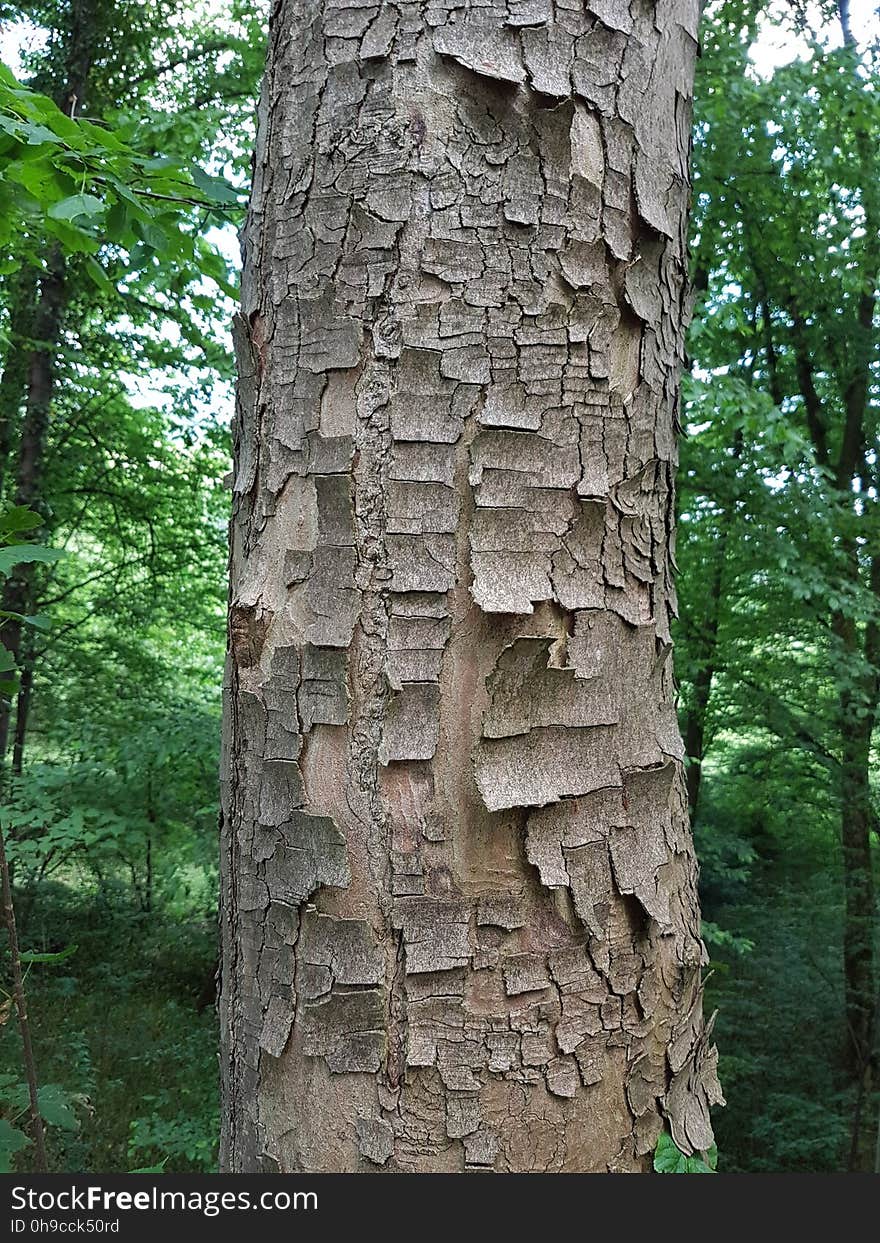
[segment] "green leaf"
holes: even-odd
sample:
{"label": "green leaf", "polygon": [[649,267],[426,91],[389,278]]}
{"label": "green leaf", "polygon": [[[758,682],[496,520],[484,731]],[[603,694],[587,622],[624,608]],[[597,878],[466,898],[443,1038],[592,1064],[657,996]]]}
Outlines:
{"label": "green leaf", "polygon": [[12,568],[20,564],[37,562],[46,563],[55,562],[65,555],[63,550],[48,548],[38,545],[22,544],[8,546],[0,549],[0,574],[8,575]]}
{"label": "green leaf", "polygon": [[51,620],[49,616],[45,614],[33,614],[31,615],[25,615],[23,619],[26,624],[34,628],[43,632],[48,632],[51,628]]}
{"label": "green leaf", "polygon": [[154,251],[161,252],[165,249],[171,238],[179,232],[176,221],[172,221],[170,230],[166,230],[163,226],[161,219],[155,219],[151,221],[137,220],[134,225],[134,232],[141,238],[144,245]]}
{"label": "green leaf", "polygon": [[111,292],[115,290],[113,283],[109,278],[100,263],[91,256],[87,256],[85,260],[85,268],[90,278],[98,288],[105,292]]}
{"label": "green leaf", "polygon": [[239,205],[241,199],[235,189],[222,179],[210,177],[201,169],[196,166],[191,169],[191,174],[193,182],[206,199],[219,205]]}
{"label": "green leaf", "polygon": [[65,194],[65,190],[71,186],[70,179],[59,172],[54,163],[48,158],[17,160],[5,165],[3,172],[5,178],[23,187],[33,199],[31,206],[43,208]]}
{"label": "green leaf", "polygon": [[63,962],[72,956],[78,949],[77,944],[72,944],[57,952],[21,951],[20,958],[23,963],[38,964],[53,964]]}
{"label": "green leaf", "polygon": [[[18,689],[17,669],[16,662],[11,652],[0,641],[0,696],[11,697]],[[4,676],[13,673],[12,677]]]}
{"label": "green leaf", "polygon": [[653,1166],[655,1172],[680,1174],[685,1173],[714,1174],[717,1164],[717,1149],[714,1144],[705,1154],[695,1154],[688,1157],[678,1148],[669,1134],[665,1132],[659,1136],[655,1150]]}
{"label": "green leaf", "polygon": [[38,1100],[41,1116],[46,1123],[70,1131],[78,1129],[79,1124],[71,1106],[69,1095],[58,1085],[50,1084],[38,1089]]}
{"label": "green leaf", "polygon": [[30,625],[37,629],[45,631],[50,629],[50,620],[48,615],[42,614],[26,615],[12,611],[6,610],[0,610],[0,619],[14,620],[26,625]]}
{"label": "green leaf", "polygon": [[60,220],[54,220],[48,217],[45,221],[46,228],[60,241],[65,249],[74,254],[95,254],[100,248],[101,243],[98,237],[87,232],[76,223]]}
{"label": "green leaf", "polygon": [[665,1132],[660,1135],[656,1146],[653,1165],[655,1172],[662,1173],[686,1173],[686,1158],[677,1147],[670,1136]]}
{"label": "green leaf", "polygon": [[15,506],[0,514],[0,535],[7,533],[33,529],[40,526],[43,520],[39,514],[25,506]]}
{"label": "green leaf", "polygon": [[20,131],[25,137],[29,145],[38,145],[46,143],[53,143],[57,142],[57,135],[50,129],[43,125],[28,123],[30,122],[23,122],[20,127]]}
{"label": "green leaf", "polygon": [[168,1158],[166,1157],[158,1164],[153,1166],[136,1168],[128,1172],[132,1174],[161,1174],[165,1173],[165,1168]]}
{"label": "green leaf", "polygon": [[64,221],[73,221],[81,217],[94,218],[102,214],[105,210],[105,205],[101,200],[90,194],[81,193],[67,197],[49,207],[48,214],[52,219]]}
{"label": "green leaf", "polygon": [[12,1173],[12,1159],[16,1153],[29,1146],[30,1140],[22,1131],[15,1127],[5,1118],[0,1118],[0,1173]]}
{"label": "green leaf", "polygon": [[687,1173],[710,1174],[714,1172],[709,1166],[698,1157],[694,1156],[686,1159],[685,1168],[683,1172]]}

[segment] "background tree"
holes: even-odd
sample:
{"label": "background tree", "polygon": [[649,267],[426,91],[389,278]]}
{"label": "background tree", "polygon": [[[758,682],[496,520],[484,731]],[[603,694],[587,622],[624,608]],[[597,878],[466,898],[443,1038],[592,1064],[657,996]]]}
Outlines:
{"label": "background tree", "polygon": [[[225,556],[227,433],[221,414],[231,369],[222,332],[233,289],[227,264],[212,245],[239,196],[211,173],[240,180],[247,168],[251,103],[260,55],[259,16],[237,8],[217,19],[200,4],[133,5],[95,4],[88,31],[89,91],[70,116],[4,78],[1,194],[9,208],[1,290],[6,502],[13,502],[30,425],[25,360],[39,354],[51,373],[34,495],[44,539],[66,555],[18,582],[23,609],[9,609],[0,638],[15,648],[22,677],[13,705],[1,814],[15,873],[20,929],[30,964],[31,1011],[52,1168],[126,1168],[166,1158],[183,1168],[210,1168],[216,1146],[215,1025],[210,1009],[214,961],[216,740]],[[82,5],[4,5],[3,17],[17,19],[32,50],[22,55],[20,75],[57,98]],[[21,1142],[21,1070],[15,1033],[6,1027],[0,1076],[0,1162]],[[22,287],[37,295],[55,246],[64,265],[63,311],[55,333],[37,337],[21,306]],[[40,626],[16,627],[23,611],[42,618]]]}
{"label": "background tree", "polygon": [[[710,750],[727,771],[743,768],[772,747],[774,769],[787,785],[766,790],[765,828],[777,799],[800,824],[785,843],[786,854],[808,850],[803,817],[809,799],[814,828],[837,818],[837,846],[826,835],[823,868],[835,860],[842,886],[840,941],[843,994],[839,1035],[854,1093],[847,1159],[851,1168],[874,1167],[872,1076],[876,1052],[876,903],[871,836],[877,824],[871,789],[872,745],[880,670],[878,641],[877,378],[876,290],[880,271],[880,222],[877,197],[878,43],[857,44],[846,4],[824,6],[825,26],[812,32],[797,9],[790,37],[801,36],[803,52],[764,79],[747,70],[760,6],[732,3],[717,6],[715,26],[709,27],[697,135],[697,265],[706,286],[690,340],[696,366],[687,418],[697,435],[689,450],[682,502],[684,541],[685,716],[693,800]],[[842,1077],[838,1071],[830,1111],[839,1117]],[[736,787],[725,786],[725,797],[737,804]]]}

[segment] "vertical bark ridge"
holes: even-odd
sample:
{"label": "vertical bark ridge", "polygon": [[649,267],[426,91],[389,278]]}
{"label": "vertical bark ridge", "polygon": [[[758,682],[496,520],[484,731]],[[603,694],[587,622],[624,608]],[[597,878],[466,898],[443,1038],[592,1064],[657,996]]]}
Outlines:
{"label": "vertical bark ridge", "polygon": [[697,16],[696,0],[588,0],[587,5],[511,0],[487,5],[281,1],[274,11],[244,259],[243,306],[236,328],[239,368],[224,775],[223,1165],[231,1170],[643,1170],[664,1125],[687,1153],[711,1145],[708,1106],[721,1098],[701,1006],[701,944],[670,654],[676,408],[684,322],[690,103]]}

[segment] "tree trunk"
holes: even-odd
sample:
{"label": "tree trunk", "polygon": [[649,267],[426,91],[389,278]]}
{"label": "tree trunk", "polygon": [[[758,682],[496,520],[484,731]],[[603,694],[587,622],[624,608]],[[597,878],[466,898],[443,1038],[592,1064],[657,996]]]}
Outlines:
{"label": "tree trunk", "polygon": [[[871,799],[871,743],[878,691],[877,625],[869,621],[864,638],[866,667],[854,686],[845,684],[838,697],[841,746],[841,837],[844,891],[843,947],[845,1009],[847,1038],[847,1063],[856,1085],[856,1102],[851,1133],[849,1170],[867,1172],[872,1169],[875,1144],[873,1137],[871,1111],[876,1031],[876,977],[875,972],[876,902],[871,841],[873,814]],[[842,614],[835,614],[834,629],[850,669],[860,663],[860,638],[856,622]],[[859,573],[856,548],[848,549],[855,580]],[[880,559],[872,564],[871,585],[876,590]]]}
{"label": "tree trunk", "polygon": [[683,333],[690,110],[697,0],[590,0],[590,8],[553,9],[545,0],[512,0],[509,10],[419,11],[407,5],[339,9],[304,0],[280,0],[273,14],[244,259],[243,312],[236,325],[239,368],[223,787],[222,1165],[226,1170],[643,1171],[664,1124],[685,1152],[711,1145],[708,1104],[721,1099],[701,1007],[701,943],[670,655],[676,408]]}
{"label": "tree trunk", "polygon": [[[44,500],[42,495],[45,455],[57,369],[57,360],[69,296],[67,263],[59,243],[50,243],[45,268],[38,276],[26,268],[18,279],[22,322],[13,326],[0,387],[0,452],[10,450],[13,442],[13,422],[23,405],[18,451],[15,504],[33,508]],[[75,0],[66,15],[70,25],[64,36],[63,83],[57,90],[48,89],[57,107],[73,118],[82,109],[94,55],[94,0]],[[26,566],[6,582],[0,595],[0,610],[26,615],[35,612],[34,566]],[[11,701],[0,698],[0,778],[8,749],[11,718]],[[3,646],[21,663],[22,623],[12,619],[3,628]],[[25,706],[19,712],[21,728],[15,743],[23,754],[34,667],[30,669]],[[26,332],[34,334],[19,358],[14,354]],[[25,386],[17,395],[16,384]]]}
{"label": "tree trunk", "polygon": [[[874,962],[876,905],[870,837],[871,814],[869,777],[870,769],[870,724],[851,717],[843,723],[842,806],[842,845],[844,880],[844,932],[843,941],[845,1004],[848,1039],[848,1061],[856,1086],[856,1102],[851,1133],[849,1170],[867,1172],[873,1167],[874,1144],[871,1115],[876,1008]],[[853,709],[853,696],[841,695],[842,712]]]}
{"label": "tree trunk", "polygon": [[[874,819],[871,798],[871,742],[880,692],[880,629],[875,616],[866,621],[863,640],[864,668],[855,693],[844,686],[840,695],[842,758],[842,844],[845,896],[844,967],[847,1020],[857,1084],[857,1104],[851,1140],[850,1169],[867,1172],[873,1169],[870,1116],[876,1055],[877,1021],[875,950],[877,935],[877,913],[870,832]],[[872,378],[877,354],[875,327],[878,279],[880,275],[880,194],[876,140],[864,116],[856,120],[855,143],[861,174],[860,192],[865,220],[865,246],[857,322],[850,343],[850,368],[843,390],[846,415],[837,474],[839,489],[851,491],[854,472],[860,472],[861,482],[873,485],[876,505],[877,469],[868,432]],[[835,618],[835,631],[842,639],[845,652],[855,654],[858,647],[857,627],[850,618]],[[857,48],[850,23],[849,0],[839,0],[838,10],[845,47],[856,57]],[[869,563],[868,584],[876,603],[880,604],[880,557],[874,552]],[[859,553],[846,541],[853,581],[860,580]],[[860,91],[863,87],[854,59],[852,67]],[[880,1145],[880,1132],[873,1147]]]}
{"label": "tree trunk", "polygon": [[29,265],[9,279],[9,326],[0,385],[0,501],[4,500],[8,470],[19,429],[21,410],[26,398],[29,354],[32,344],[33,323],[36,305],[38,275]]}
{"label": "tree trunk", "polygon": [[[730,495],[720,513],[717,536],[701,602],[703,615],[690,636],[692,659],[696,667],[692,679],[692,702],[684,721],[684,743],[687,760],[686,777],[690,820],[693,825],[697,823],[704,762],[707,750],[706,730],[713,687],[719,664],[719,635],[724,597],[724,582],[728,544],[735,511],[736,496]],[[737,465],[743,453],[743,432],[738,428],[734,435],[731,457]],[[722,499],[716,496],[716,504]]]}
{"label": "tree trunk", "polygon": [[22,660],[19,686],[16,702],[16,711],[12,758],[12,772],[14,776],[22,776],[25,746],[33,686],[34,655],[32,645],[28,644],[28,649]]}
{"label": "tree trunk", "polygon": [[[35,341],[28,358],[27,373],[27,394],[18,452],[15,504],[31,508],[41,503],[45,446],[49,424],[55,380],[56,356],[59,346],[67,298],[65,283],[66,267],[60,248],[55,244],[50,253],[46,270],[39,282],[39,299],[34,318]],[[34,613],[34,566],[21,566],[6,582],[0,595],[0,609],[25,616]],[[22,651],[23,623],[12,617],[3,626],[3,644],[20,665]],[[0,700],[0,766],[4,762],[8,747],[12,705],[6,700]]]}
{"label": "tree trunk", "polygon": [[715,677],[718,645],[718,630],[721,599],[720,595],[724,550],[722,545],[718,560],[712,565],[706,598],[705,633],[694,639],[694,649],[698,663],[693,679],[693,705],[684,718],[684,743],[687,760],[686,780],[690,821],[696,823],[699,806],[703,764],[706,751],[706,727],[713,682]]}

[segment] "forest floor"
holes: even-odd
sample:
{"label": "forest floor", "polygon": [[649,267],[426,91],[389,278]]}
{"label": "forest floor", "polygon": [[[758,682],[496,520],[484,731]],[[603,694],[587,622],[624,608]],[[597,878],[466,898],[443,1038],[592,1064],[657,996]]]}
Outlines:
{"label": "forest floor", "polygon": [[[38,906],[25,920],[23,942],[35,950],[78,947],[62,964],[31,966],[27,982],[35,1053],[41,1084],[59,1084],[72,1107],[76,1125],[48,1127],[49,1167],[56,1172],[122,1172],[166,1163],[169,1173],[216,1170],[218,1121],[217,1020],[212,998],[217,946],[216,924],[198,911],[176,915],[141,912],[94,897],[84,904],[81,894],[63,885],[42,886]],[[18,1028],[12,1019],[0,1033],[0,1075],[21,1076]],[[52,929],[51,944],[44,944],[42,928]]]}
{"label": "forest floor", "polygon": [[753,943],[745,954],[725,948],[711,951],[713,973],[707,985],[706,1010],[719,1009],[714,1035],[720,1051],[720,1075],[728,1106],[712,1114],[719,1151],[719,1169],[728,1172],[839,1172],[847,1167],[855,1092],[845,1066],[840,936],[833,876],[825,869],[785,877],[778,865],[758,867],[752,874],[747,893],[717,905],[704,898],[704,915]]}
{"label": "forest floor", "polygon": [[[75,1116],[64,1126],[48,1127],[50,1168],[61,1173],[122,1171],[163,1166],[169,1173],[216,1170],[218,1121],[217,1020],[212,998],[217,941],[214,915],[197,907],[145,912],[132,907],[127,891],[97,896],[73,885],[44,884],[32,911],[22,899],[25,945],[40,952],[77,946],[62,963],[32,965],[26,982],[40,1082],[59,1085]],[[842,1062],[839,929],[834,920],[833,867],[805,859],[794,875],[783,856],[751,871],[747,885],[710,887],[704,896],[705,917],[753,943],[745,954],[726,945],[713,950],[706,1009],[719,1009],[715,1034],[721,1053],[721,1078],[729,1105],[714,1114],[721,1172],[800,1171],[823,1172],[846,1169],[853,1098]],[[9,1020],[0,1030],[0,1079],[21,1077],[17,1024]]]}

